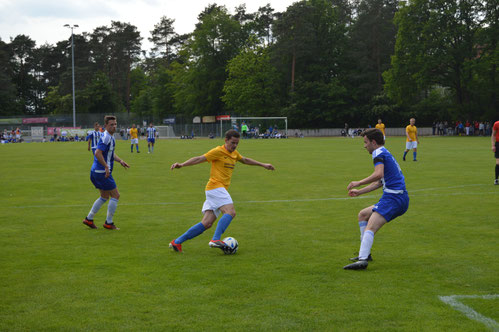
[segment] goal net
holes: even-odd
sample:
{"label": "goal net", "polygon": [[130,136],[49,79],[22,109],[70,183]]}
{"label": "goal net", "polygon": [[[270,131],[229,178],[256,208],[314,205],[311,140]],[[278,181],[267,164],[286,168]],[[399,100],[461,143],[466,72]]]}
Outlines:
{"label": "goal net", "polygon": [[234,129],[241,133],[242,138],[288,138],[287,117],[231,117],[231,120],[221,122],[221,134],[222,138],[224,132],[230,129]]}
{"label": "goal net", "polygon": [[156,126],[158,138],[173,138],[175,137],[175,133],[173,127],[171,126]]}

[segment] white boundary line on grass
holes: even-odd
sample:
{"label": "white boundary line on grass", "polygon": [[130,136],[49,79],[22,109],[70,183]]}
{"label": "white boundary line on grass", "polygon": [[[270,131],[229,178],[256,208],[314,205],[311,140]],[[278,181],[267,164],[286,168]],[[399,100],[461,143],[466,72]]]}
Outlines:
{"label": "white boundary line on grass", "polygon": [[494,331],[499,331],[499,323],[492,319],[488,317],[482,315],[470,307],[457,300],[462,299],[499,299],[499,294],[492,294],[490,295],[459,295],[443,296],[439,296],[439,299],[450,306],[454,309],[461,312],[469,318],[469,319],[477,321],[483,324]]}
{"label": "white boundary line on grass", "polygon": [[[378,197],[380,195],[362,195],[364,196],[352,197],[337,197],[315,198],[272,200],[258,201],[260,200],[240,201],[236,201],[237,204],[272,203],[282,203],[305,202],[328,201],[339,201],[374,198]],[[469,184],[471,185],[466,185],[443,187],[430,188],[414,189],[409,192],[410,197],[427,196],[439,196],[442,194],[434,193],[428,193],[423,195],[413,194],[412,193],[417,192],[434,191],[452,189],[481,186],[485,186],[485,184]],[[84,207],[88,207],[88,204],[53,205],[47,204],[45,205],[36,205],[14,206],[4,206],[4,208],[20,209],[35,208],[61,208]],[[152,202],[130,203],[120,203],[119,206],[127,206],[166,205],[176,205],[199,204],[199,200],[195,202]],[[499,193],[499,191],[491,191],[489,192],[482,192],[476,193],[462,192],[446,193],[445,195],[451,196],[464,195],[481,195]]]}

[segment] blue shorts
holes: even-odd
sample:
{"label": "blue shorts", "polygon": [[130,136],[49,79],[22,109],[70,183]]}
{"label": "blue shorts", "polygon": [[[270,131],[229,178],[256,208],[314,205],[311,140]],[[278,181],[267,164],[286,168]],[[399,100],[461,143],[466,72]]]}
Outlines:
{"label": "blue shorts", "polygon": [[393,194],[383,193],[382,197],[378,203],[374,205],[373,212],[377,212],[383,216],[386,220],[388,222],[394,219],[399,216],[403,215],[407,211],[409,204],[409,197],[407,191],[403,194]]}
{"label": "blue shorts", "polygon": [[107,178],[105,177],[105,173],[98,173],[90,171],[90,178],[92,182],[97,189],[105,190],[107,191],[115,189],[117,187],[115,182],[112,176],[112,174]]}
{"label": "blue shorts", "polygon": [[147,139],[148,143],[153,143],[154,145],[155,141],[155,138],[149,138]]}

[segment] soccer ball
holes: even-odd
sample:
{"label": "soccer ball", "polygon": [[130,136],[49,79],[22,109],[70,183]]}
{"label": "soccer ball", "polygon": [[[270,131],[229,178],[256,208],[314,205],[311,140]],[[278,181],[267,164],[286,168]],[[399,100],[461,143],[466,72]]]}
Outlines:
{"label": "soccer ball", "polygon": [[228,238],[224,238],[223,241],[228,247],[224,251],[225,254],[234,254],[237,252],[238,248],[238,243],[236,239],[232,237],[226,237]]}

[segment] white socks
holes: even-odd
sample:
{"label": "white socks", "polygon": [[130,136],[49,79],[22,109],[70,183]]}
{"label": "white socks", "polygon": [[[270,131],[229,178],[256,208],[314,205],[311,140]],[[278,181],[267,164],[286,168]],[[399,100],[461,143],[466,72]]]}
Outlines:
{"label": "white socks", "polygon": [[370,253],[373,243],[374,238],[374,234],[372,231],[368,230],[369,231],[365,231],[362,239],[360,248],[359,253],[359,259],[362,260],[366,260],[368,257]]}
{"label": "white socks", "polygon": [[366,221],[359,221],[360,235],[360,240],[361,242],[364,234],[365,229],[367,226],[368,222]]}
{"label": "white socks", "polygon": [[94,203],[87,217],[88,220],[93,220],[94,216],[99,210],[101,207],[107,200],[101,197],[99,197]]}
{"label": "white socks", "polygon": [[112,224],[113,222],[113,217],[116,210],[117,209],[118,199],[112,198],[111,198],[108,205],[108,208],[106,222],[108,224]]}

